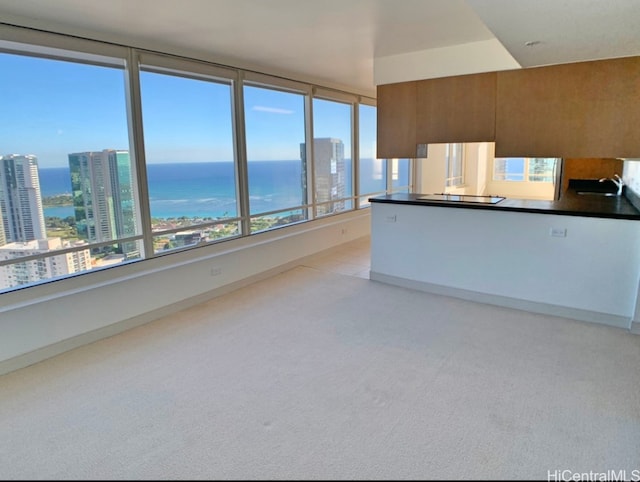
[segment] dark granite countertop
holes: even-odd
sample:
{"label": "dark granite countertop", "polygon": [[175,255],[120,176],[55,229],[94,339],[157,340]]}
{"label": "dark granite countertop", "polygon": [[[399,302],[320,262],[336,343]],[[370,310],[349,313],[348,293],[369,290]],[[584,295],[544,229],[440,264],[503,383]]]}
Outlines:
{"label": "dark granite countertop", "polygon": [[495,204],[476,203],[449,201],[419,200],[426,194],[406,193],[397,193],[369,198],[371,203],[388,203],[455,208],[476,209],[561,215],[636,220],[640,220],[640,211],[631,203],[638,200],[634,193],[623,191],[623,195],[607,197],[603,196],[582,195],[576,194],[581,190],[587,190],[594,192],[599,189],[604,192],[613,190],[605,184],[586,184],[574,185],[570,184],[569,189],[563,194],[559,200],[549,201],[541,200],[505,199]]}

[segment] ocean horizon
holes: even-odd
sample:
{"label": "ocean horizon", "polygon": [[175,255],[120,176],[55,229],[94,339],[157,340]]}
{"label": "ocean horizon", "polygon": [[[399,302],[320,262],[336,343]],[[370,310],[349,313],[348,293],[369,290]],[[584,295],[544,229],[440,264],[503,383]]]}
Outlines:
{"label": "ocean horizon", "polygon": [[[152,218],[198,217],[233,217],[237,215],[234,163],[230,161],[218,162],[183,162],[147,164],[148,186]],[[248,163],[251,214],[290,208],[303,204],[301,197],[302,164],[300,160],[252,161]],[[71,193],[70,171],[68,167],[39,168],[41,195],[47,197]],[[360,162],[361,176],[361,193],[380,192],[382,183],[378,164],[372,159],[365,159]],[[74,208],[69,206],[43,208],[45,217],[65,217],[74,216]],[[350,187],[352,175],[350,162],[346,160],[345,184]],[[408,177],[408,173],[401,172],[401,178]]]}

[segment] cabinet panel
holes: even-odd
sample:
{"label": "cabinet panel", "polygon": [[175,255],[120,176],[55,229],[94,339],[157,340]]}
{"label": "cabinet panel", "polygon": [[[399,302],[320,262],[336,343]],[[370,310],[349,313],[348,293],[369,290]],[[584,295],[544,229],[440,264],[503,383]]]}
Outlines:
{"label": "cabinet panel", "polygon": [[497,76],[496,131],[496,157],[581,157],[585,158],[608,157],[640,157],[640,136],[637,131],[640,121],[640,57],[622,58],[498,72]]}
{"label": "cabinet panel", "polygon": [[473,74],[419,81],[417,85],[417,111],[416,138],[418,143],[442,143],[494,141],[495,134],[496,71],[491,73]]}
{"label": "cabinet panel", "polygon": [[382,85],[377,87],[377,158],[416,158],[416,81]]}

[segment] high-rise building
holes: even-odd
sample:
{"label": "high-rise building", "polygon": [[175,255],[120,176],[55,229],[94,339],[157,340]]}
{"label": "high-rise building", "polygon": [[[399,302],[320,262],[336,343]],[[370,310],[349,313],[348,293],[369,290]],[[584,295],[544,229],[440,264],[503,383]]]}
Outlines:
{"label": "high-rise building", "polygon": [[[102,151],[68,154],[76,222],[79,235],[94,243],[116,240],[136,235],[137,227],[132,169],[128,151],[106,149]],[[126,243],[117,243],[117,249],[128,257],[137,257],[139,253],[135,241]]]}
{"label": "high-rise building", "polygon": [[[320,215],[345,210],[346,182],[346,174],[344,154],[344,144],[341,139],[331,138],[314,138],[313,150],[314,156],[314,169],[316,202],[319,203],[335,200],[339,201],[318,206],[318,214]],[[306,167],[306,147],[305,143],[301,143],[300,148],[303,163]]]}
{"label": "high-rise building", "polygon": [[0,156],[0,213],[2,220],[2,233],[0,233],[1,244],[13,242],[24,242],[46,238],[46,232],[39,179],[37,157],[33,155],[24,155],[13,154]]}
{"label": "high-rise building", "polygon": [[6,244],[6,238],[4,232],[4,225],[2,212],[0,210],[0,247]]}
{"label": "high-rise building", "polygon": [[[0,290],[64,276],[92,269],[90,252],[88,248],[72,252],[48,256],[21,262],[20,261],[0,267]],[[58,250],[67,247],[81,246],[87,242],[77,242],[72,244],[63,241],[59,238],[50,238],[21,242],[12,242],[0,247],[0,260],[6,261],[28,256],[44,254],[54,250]]]}

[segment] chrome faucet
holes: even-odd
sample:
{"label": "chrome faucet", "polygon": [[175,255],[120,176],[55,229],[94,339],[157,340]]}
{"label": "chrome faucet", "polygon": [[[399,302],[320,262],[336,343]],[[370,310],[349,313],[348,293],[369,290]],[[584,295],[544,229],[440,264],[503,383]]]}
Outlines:
{"label": "chrome faucet", "polygon": [[609,180],[613,182],[617,187],[617,191],[616,195],[619,196],[622,194],[622,190],[624,185],[624,183],[622,179],[618,174],[614,174],[614,177],[610,178],[603,178],[599,179],[599,182],[603,182]]}

